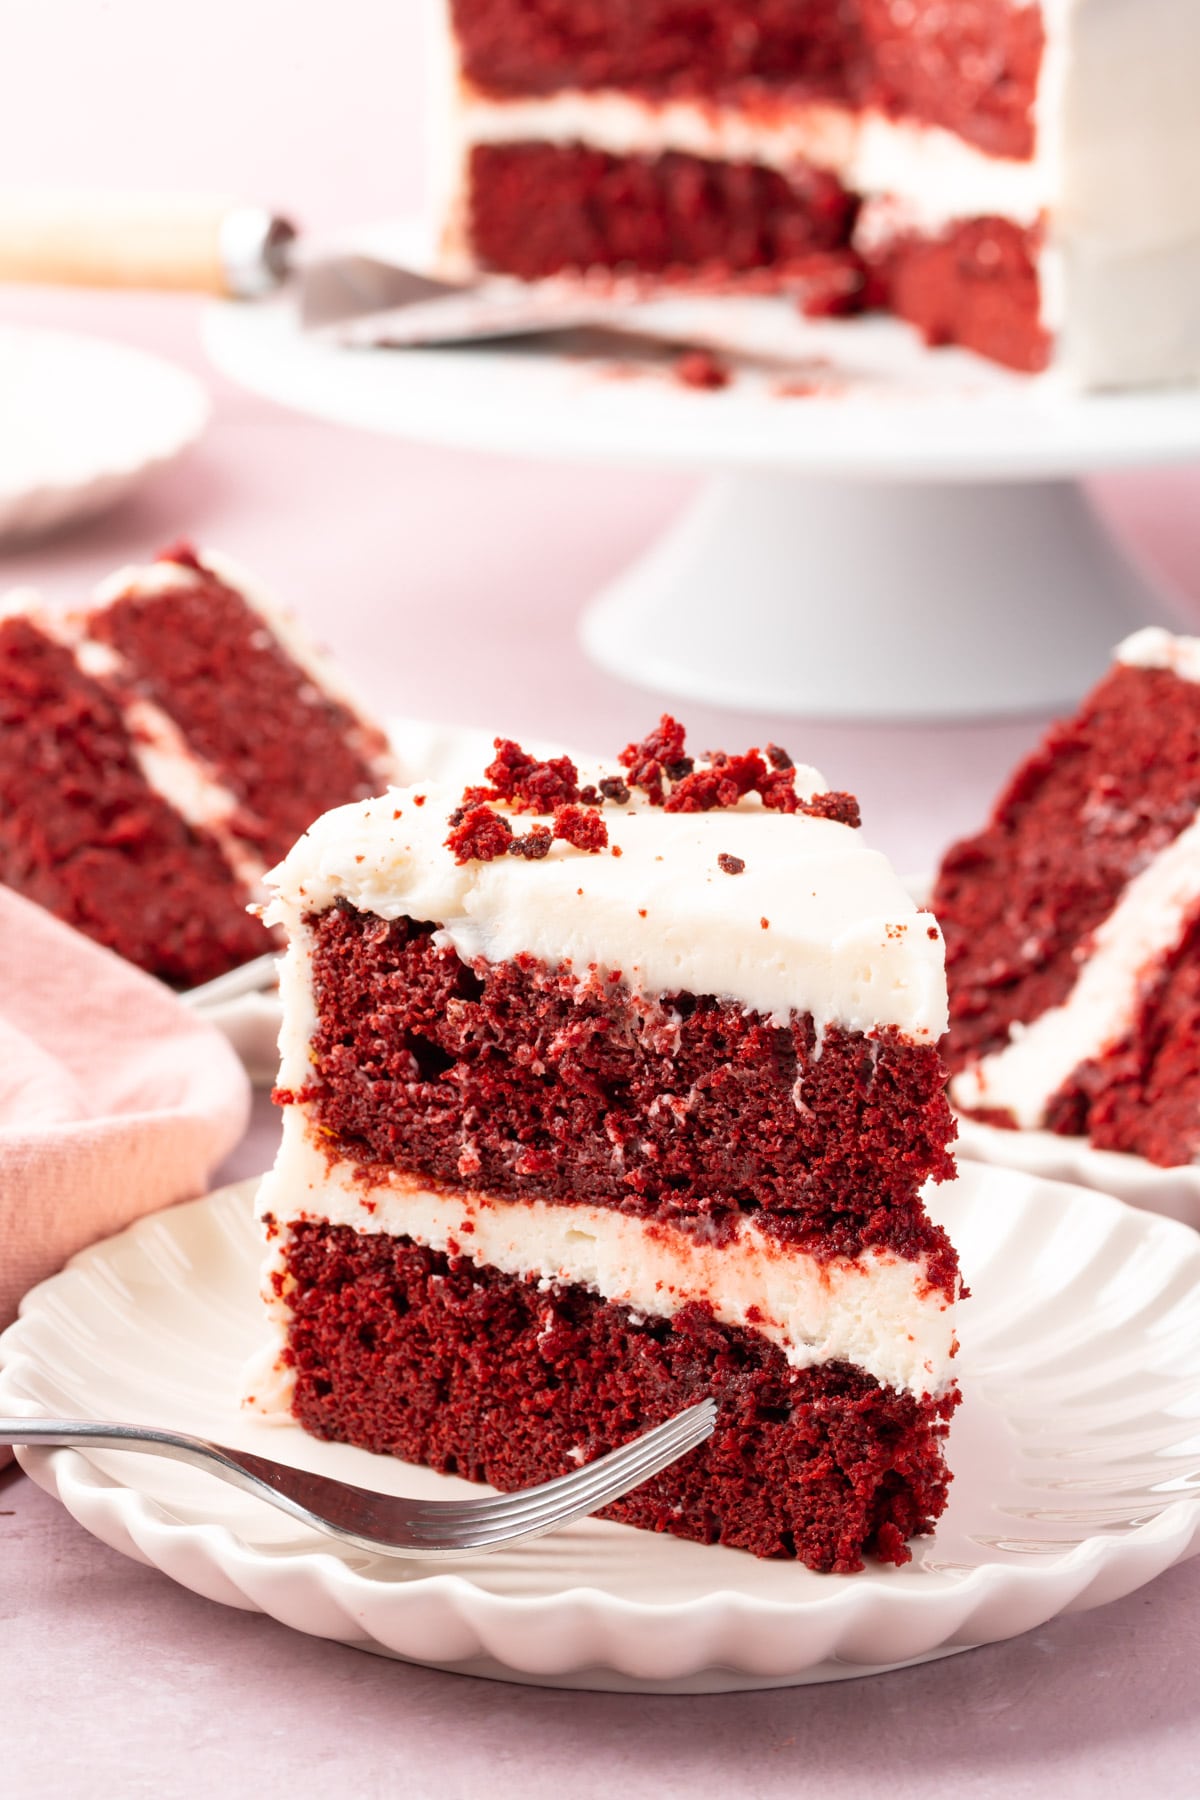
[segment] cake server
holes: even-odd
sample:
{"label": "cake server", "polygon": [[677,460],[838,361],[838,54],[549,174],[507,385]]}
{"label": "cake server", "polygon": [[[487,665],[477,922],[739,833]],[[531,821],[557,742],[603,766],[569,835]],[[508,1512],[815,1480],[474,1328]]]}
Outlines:
{"label": "cake server", "polygon": [[609,1505],[698,1446],[713,1433],[717,1403],[709,1397],[625,1445],[558,1479],[516,1492],[462,1501],[421,1501],[379,1493],[185,1434],[134,1425],[88,1420],[0,1416],[0,1444],[128,1450],[156,1455],[195,1466],[273,1505],[297,1521],[359,1549],[413,1558],[445,1560],[480,1555],[536,1538]]}
{"label": "cake server", "polygon": [[505,277],[450,279],[439,268],[433,245],[414,246],[411,232],[384,225],[315,244],[303,239],[289,219],[264,207],[204,196],[157,197],[134,194],[16,193],[0,193],[0,281],[206,293],[229,299],[257,300],[287,287],[294,293],[303,329],[349,342],[396,345],[444,343],[527,334],[591,323],[619,314],[638,294],[607,282],[602,291],[581,291],[578,284],[547,282],[530,285]]}

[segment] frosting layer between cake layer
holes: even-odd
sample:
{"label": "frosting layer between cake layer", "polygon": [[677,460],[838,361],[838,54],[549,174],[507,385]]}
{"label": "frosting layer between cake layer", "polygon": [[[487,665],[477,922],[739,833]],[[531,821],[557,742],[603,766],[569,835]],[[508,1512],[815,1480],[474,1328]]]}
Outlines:
{"label": "frosting layer between cake layer", "polygon": [[[299,1222],[348,1226],[359,1232],[387,1234],[524,1279],[583,1288],[640,1315],[671,1318],[685,1307],[700,1302],[723,1324],[755,1331],[783,1350],[789,1365],[800,1368],[841,1361],[861,1368],[884,1385],[921,1395],[940,1392],[949,1384],[954,1347],[953,1298],[928,1285],[925,1262],[878,1251],[823,1262],[769,1237],[749,1217],[738,1220],[732,1235],[718,1244],[667,1222],[640,1220],[600,1206],[500,1199],[474,1192],[438,1194],[397,1173],[370,1181],[349,1162],[329,1162],[299,1109],[287,1109],[279,1159],[259,1189],[257,1213],[284,1226]],[[285,1328],[288,1301],[276,1297],[270,1305]]]}
{"label": "frosting layer between cake layer", "polygon": [[[307,1047],[314,1023],[303,964],[304,919],[341,901],[390,921],[404,916],[437,924],[463,961],[509,962],[531,956],[550,967],[618,974],[631,991],[649,996],[685,991],[732,1001],[772,1019],[810,1012],[819,1030],[832,1022],[863,1033],[888,1024],[920,1043],[935,1043],[947,1025],[941,932],[930,914],[920,912],[882,855],[863,845],[854,829],[834,821],[766,812],[756,800],[717,814],[669,814],[645,807],[603,809],[611,845],[596,856],[556,843],[541,862],[512,858],[458,865],[444,843],[458,793],[429,783],[333,811],[316,822],[267,881],[274,895],[266,921],[286,925],[293,939],[281,1083],[302,1087],[308,1076]],[[812,770],[798,772],[801,793],[825,791]],[[744,862],[742,872],[728,875],[717,862],[721,854]],[[524,814],[523,828],[551,821]]]}

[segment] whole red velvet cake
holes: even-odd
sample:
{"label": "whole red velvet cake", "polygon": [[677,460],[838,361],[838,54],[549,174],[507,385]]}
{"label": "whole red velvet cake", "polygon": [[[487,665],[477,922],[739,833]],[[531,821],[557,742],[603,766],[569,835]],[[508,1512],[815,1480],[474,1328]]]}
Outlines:
{"label": "whole red velvet cake", "polygon": [[865,1553],[899,1563],[946,1504],[943,1439],[958,1396],[952,1373],[957,1258],[921,1206],[921,1184],[950,1177],[952,1125],[937,1046],[945,1021],[943,946],[934,917],[917,909],[883,858],[861,844],[856,804],[778,750],[692,760],[676,723],[669,719],[590,784],[566,757],[540,762],[504,740],[476,789],[403,788],[321,818],[268,878],[270,922],[284,926],[281,1152],[258,1197],[270,1249],[265,1295],[279,1337],[254,1385],[254,1404],[330,1437],[509,1489],[541,1481],[594,1458],[711,1392],[721,1409],[713,1439],[609,1510],[614,1520],[842,1572],[860,1568]]}
{"label": "whole red velvet cake", "polygon": [[1180,175],[1200,158],[1200,13],[1184,0],[676,0],[429,0],[446,79],[435,108],[442,150],[438,200],[449,264],[536,279],[603,272],[657,282],[701,279],[707,286],[773,278],[816,314],[884,309],[912,323],[931,344],[961,344],[1022,372],[1057,364],[1084,384],[1109,385],[1200,378],[1200,324],[1194,308],[1200,199]]}
{"label": "whole red velvet cake", "polygon": [[105,584],[89,609],[56,616],[22,593],[0,605],[0,879],[113,950],[178,986],[192,986],[262,953],[270,944],[246,906],[258,896],[261,876],[312,819],[331,805],[377,791],[391,771],[386,740],[349,699],[332,670],[227,560],[180,545],[146,568],[123,570]]}
{"label": "whole red velvet cake", "polygon": [[1060,723],[1011,777],[983,831],[949,850],[932,901],[946,934],[951,1026],[947,1050],[955,1105],[992,1123],[1088,1136],[1100,1148],[1132,1152],[1168,1166],[1200,1157],[1200,641],[1149,628],[1122,644],[1114,666],[1072,719]]}

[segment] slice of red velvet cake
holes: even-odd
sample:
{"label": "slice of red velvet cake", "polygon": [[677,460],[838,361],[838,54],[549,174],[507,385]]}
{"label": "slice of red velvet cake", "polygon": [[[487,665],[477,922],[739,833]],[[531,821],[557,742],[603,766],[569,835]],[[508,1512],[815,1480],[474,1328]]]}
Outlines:
{"label": "slice of red velvet cake", "polygon": [[857,1570],[865,1553],[899,1563],[946,1504],[943,1440],[954,1405],[956,1255],[921,1206],[921,1183],[950,1177],[952,1125],[937,1046],[946,1018],[940,930],[857,833],[857,806],[778,750],[693,763],[667,719],[615,775],[583,788],[568,758],[540,764],[501,740],[482,789],[404,788],[318,820],[270,877],[269,921],[284,926],[281,1153],[258,1198],[270,1246],[265,1295],[280,1336],[254,1402],[317,1433],[510,1489],[570,1470],[710,1392],[721,1406],[711,1442],[609,1510],[615,1520],[835,1571]]}
{"label": "slice of red velvet cake", "polygon": [[1189,0],[586,0],[430,0],[445,73],[436,107],[441,151],[438,204],[449,268],[486,269],[533,280],[579,272],[728,284],[768,276],[797,289],[814,313],[883,308],[914,324],[931,344],[959,343],[1020,371],[1056,365],[1087,385],[1116,385],[1200,378],[1200,189],[1187,176],[1200,157],[1200,10]]}
{"label": "slice of red velvet cake", "polygon": [[1133,1152],[1165,1166],[1200,1157],[1200,641],[1149,628],[1118,648],[1115,665],[1073,718],[1058,725],[1009,780],[984,831],[947,852],[932,901],[946,934],[950,996],[951,1096],[960,1109],[997,1124],[1088,1136],[1098,1147]]}
{"label": "slice of red velvet cake", "polygon": [[56,616],[22,593],[0,605],[0,879],[107,946],[176,985],[195,985],[267,949],[261,924],[246,914],[263,874],[313,818],[332,805],[377,791],[391,773],[385,737],[359,711],[330,667],[228,561],[178,545],[147,568],[123,570],[105,584],[88,610]]}

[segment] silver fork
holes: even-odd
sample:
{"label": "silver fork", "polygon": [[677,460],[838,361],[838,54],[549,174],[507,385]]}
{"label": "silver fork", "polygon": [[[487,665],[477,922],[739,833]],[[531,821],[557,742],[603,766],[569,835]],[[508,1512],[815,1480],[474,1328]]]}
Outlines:
{"label": "silver fork", "polygon": [[714,1428],[717,1404],[710,1397],[628,1443],[565,1476],[517,1492],[462,1501],[419,1501],[375,1492],[185,1434],[141,1426],[100,1421],[0,1416],[0,1444],[134,1450],[194,1465],[266,1501],[301,1522],[360,1549],[417,1558],[448,1559],[484,1553],[540,1536],[616,1500],[706,1440]]}

